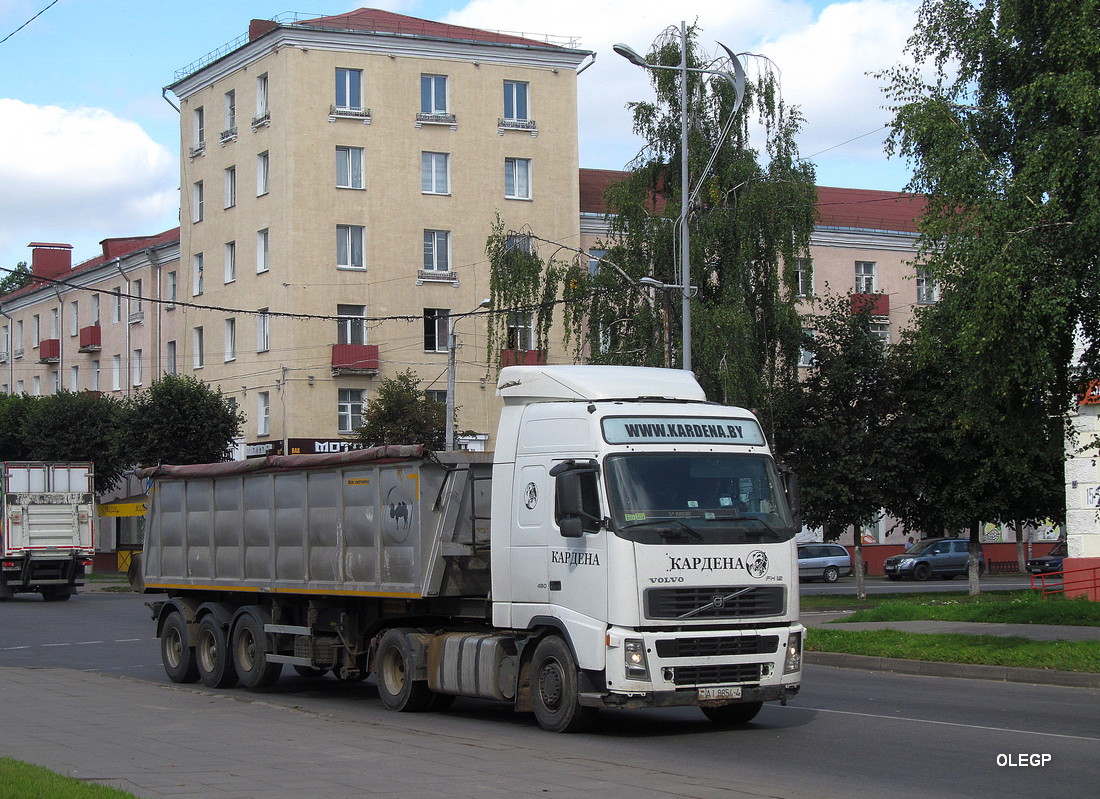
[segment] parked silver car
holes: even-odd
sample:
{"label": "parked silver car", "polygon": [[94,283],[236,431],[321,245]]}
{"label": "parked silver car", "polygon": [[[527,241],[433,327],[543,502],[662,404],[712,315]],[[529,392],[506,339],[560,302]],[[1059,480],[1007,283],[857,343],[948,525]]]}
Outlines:
{"label": "parked silver car", "polygon": [[808,543],[798,545],[798,555],[799,577],[805,580],[821,579],[829,583],[835,582],[842,576],[850,576],[852,572],[852,560],[847,550],[839,544],[825,543]]}

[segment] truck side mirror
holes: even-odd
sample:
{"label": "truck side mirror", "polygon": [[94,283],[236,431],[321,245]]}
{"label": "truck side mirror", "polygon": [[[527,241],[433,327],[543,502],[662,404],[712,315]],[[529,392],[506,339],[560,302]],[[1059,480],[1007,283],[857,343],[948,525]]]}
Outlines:
{"label": "truck side mirror", "polygon": [[796,519],[800,519],[800,513],[801,507],[799,481],[797,473],[787,465],[781,464],[778,468],[787,498],[788,505],[792,515]]}
{"label": "truck side mirror", "polygon": [[585,532],[598,532],[603,522],[599,514],[597,471],[593,463],[576,464],[566,461],[568,465],[558,464],[550,473],[555,476],[555,519],[564,538],[581,538]]}

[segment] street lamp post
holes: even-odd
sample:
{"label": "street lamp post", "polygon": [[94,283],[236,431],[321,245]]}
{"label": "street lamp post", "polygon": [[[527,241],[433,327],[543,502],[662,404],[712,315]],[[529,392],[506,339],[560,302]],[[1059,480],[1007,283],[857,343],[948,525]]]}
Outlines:
{"label": "street lamp post", "polygon": [[[454,419],[455,413],[456,356],[457,345],[455,331],[455,317],[448,313],[447,320],[447,339],[448,357],[447,382],[445,433],[446,451],[452,451],[456,448]],[[487,308],[492,302],[486,297],[472,313],[482,308]]]}
{"label": "street lamp post", "polygon": [[[688,73],[693,72],[720,76],[729,81],[734,89],[736,98],[732,114],[740,107],[744,94],[745,75],[739,60],[725,45],[720,44],[729,56],[733,72],[688,67],[686,22],[680,21],[681,63],[674,67],[650,63],[628,45],[619,43],[613,46],[613,50],[635,65],[651,70],[666,69],[680,71],[681,196],[680,241],[680,282],[679,287],[682,297],[682,348],[681,369],[691,372],[690,261],[690,235],[688,222],[691,198],[688,152]],[[675,286],[666,284],[670,289]]]}

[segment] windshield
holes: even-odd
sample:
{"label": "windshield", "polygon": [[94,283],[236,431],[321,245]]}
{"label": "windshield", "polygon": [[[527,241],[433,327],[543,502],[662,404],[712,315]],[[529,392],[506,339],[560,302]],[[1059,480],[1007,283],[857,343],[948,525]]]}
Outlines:
{"label": "windshield", "polygon": [[772,459],[766,456],[728,453],[652,453],[608,456],[605,467],[613,529],[619,536],[643,543],[730,543],[790,540],[795,533],[781,484]]}

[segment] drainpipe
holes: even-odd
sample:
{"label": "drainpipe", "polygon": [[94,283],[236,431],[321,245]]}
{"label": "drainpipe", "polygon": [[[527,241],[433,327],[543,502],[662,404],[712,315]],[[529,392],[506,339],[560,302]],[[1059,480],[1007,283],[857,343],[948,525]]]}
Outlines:
{"label": "drainpipe", "polygon": [[125,341],[125,351],[122,356],[123,363],[125,364],[125,397],[130,397],[132,387],[131,362],[131,326],[129,317],[130,289],[130,281],[122,267],[120,261],[116,261],[116,267],[126,284],[126,292],[127,298],[125,314],[120,314],[126,326]]}
{"label": "drainpipe", "polygon": [[62,342],[65,337],[63,334],[64,328],[64,302],[60,291],[55,284],[53,288],[58,301],[57,329],[58,345],[58,382],[55,391],[57,393],[64,388],[64,348]]}
{"label": "drainpipe", "polygon": [[14,382],[12,342],[12,338],[14,331],[14,321],[0,305],[0,315],[3,315],[8,321],[8,340],[7,344],[8,348],[7,358],[8,374],[8,391],[9,395],[14,394]]}
{"label": "drainpipe", "polygon": [[161,264],[153,247],[149,247],[144,251],[152,267],[153,283],[156,293],[153,305],[156,310],[154,329],[154,351],[156,355],[156,362],[157,366],[156,373],[152,375],[150,382],[164,376],[162,345],[162,326],[161,303],[162,296],[161,279]]}

